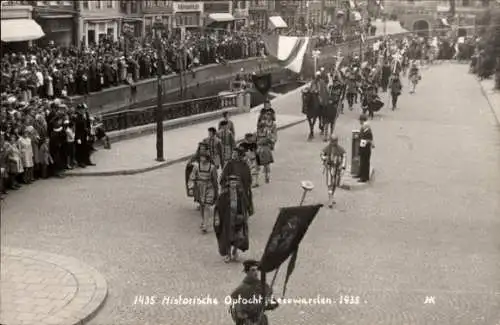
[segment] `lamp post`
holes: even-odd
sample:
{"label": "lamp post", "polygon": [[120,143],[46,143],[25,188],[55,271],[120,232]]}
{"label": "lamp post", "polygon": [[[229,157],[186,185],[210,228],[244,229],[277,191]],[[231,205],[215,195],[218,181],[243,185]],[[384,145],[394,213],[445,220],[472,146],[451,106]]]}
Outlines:
{"label": "lamp post", "polygon": [[163,123],[162,100],[163,95],[162,86],[163,59],[162,42],[162,32],[164,27],[160,17],[156,19],[153,25],[154,30],[156,39],[157,55],[158,59],[157,72],[157,105],[155,110],[156,126],[156,152],[157,154],[156,161],[165,161],[163,149]]}

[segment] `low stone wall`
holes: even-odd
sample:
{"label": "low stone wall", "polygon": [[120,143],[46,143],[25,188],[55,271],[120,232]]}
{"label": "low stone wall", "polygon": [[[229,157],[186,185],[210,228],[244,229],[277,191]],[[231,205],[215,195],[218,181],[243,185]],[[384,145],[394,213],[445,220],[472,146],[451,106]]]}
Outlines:
{"label": "low stone wall", "polygon": [[[103,113],[129,107],[134,104],[148,101],[157,97],[157,78],[137,82],[133,87],[126,85],[105,89],[99,92],[90,94],[86,96],[78,96],[71,99],[74,104],[85,102],[93,113]],[[274,72],[275,74],[284,70],[276,64],[270,62],[264,58],[260,57],[241,60],[231,61],[226,64],[216,64],[200,67],[194,70],[194,73],[185,73],[187,88],[206,87],[224,82],[228,82],[228,88],[229,83],[242,68],[248,73]],[[339,51],[344,55],[351,53],[359,54],[361,48],[359,42],[351,42],[335,46],[331,46],[321,49],[321,54],[318,60],[318,67],[331,65],[334,61],[336,56]],[[180,87],[180,78],[176,74],[162,77],[163,88],[165,96],[179,91]],[[370,48],[377,38],[370,38],[363,45],[364,50]],[[311,66],[310,55],[307,55],[305,65]],[[303,75],[308,77],[311,71]]]}
{"label": "low stone wall", "polygon": [[[138,82],[133,86],[126,85],[105,89],[99,92],[89,94],[88,96],[78,96],[71,99],[72,103],[77,104],[82,102],[86,102],[90,110],[95,113],[102,113],[108,111],[112,111],[131,106],[132,104],[148,101],[157,96],[157,78],[143,80]],[[195,69],[193,73],[185,73],[185,83],[188,88],[197,87],[206,87],[218,83],[227,81],[229,86],[229,81],[234,78],[239,71],[243,68],[246,73],[273,71],[279,71],[278,64],[273,64],[264,58],[251,58],[251,59],[232,61],[225,64],[209,65]],[[180,79],[178,75],[174,74],[162,77],[163,90],[165,95],[179,91],[180,87]]]}

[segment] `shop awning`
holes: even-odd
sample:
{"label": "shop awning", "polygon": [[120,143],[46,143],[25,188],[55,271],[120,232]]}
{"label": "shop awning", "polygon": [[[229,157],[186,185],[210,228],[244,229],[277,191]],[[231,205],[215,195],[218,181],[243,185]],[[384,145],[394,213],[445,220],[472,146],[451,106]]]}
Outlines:
{"label": "shop awning", "polygon": [[7,19],[1,21],[1,41],[6,42],[17,42],[35,40],[43,37],[45,34],[40,26],[34,20],[30,19]]}
{"label": "shop awning", "polygon": [[286,28],[288,27],[286,23],[281,16],[271,16],[270,18],[269,16],[269,21],[273,29],[282,28]]}
{"label": "shop awning", "polygon": [[229,13],[213,13],[208,15],[209,20],[210,20],[213,22],[227,22],[234,21],[234,16]]}

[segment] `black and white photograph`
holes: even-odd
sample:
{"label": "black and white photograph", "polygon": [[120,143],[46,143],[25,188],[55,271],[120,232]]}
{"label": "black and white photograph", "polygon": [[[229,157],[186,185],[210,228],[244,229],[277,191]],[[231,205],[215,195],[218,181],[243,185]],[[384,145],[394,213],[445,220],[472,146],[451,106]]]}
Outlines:
{"label": "black and white photograph", "polygon": [[0,325],[500,325],[500,0],[255,0],[159,1],[143,0],[1,1],[0,204]]}

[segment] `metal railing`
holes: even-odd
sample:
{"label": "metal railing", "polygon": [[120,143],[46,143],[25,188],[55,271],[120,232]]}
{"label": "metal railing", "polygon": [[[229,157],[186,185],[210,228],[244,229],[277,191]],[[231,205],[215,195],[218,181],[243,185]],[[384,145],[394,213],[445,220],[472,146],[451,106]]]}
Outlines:
{"label": "metal railing", "polygon": [[[225,96],[212,96],[196,99],[192,99],[173,102],[163,104],[162,109],[162,113],[163,121],[177,119],[184,117],[222,110],[223,109],[237,106],[237,94],[232,94]],[[114,113],[110,113],[102,115],[102,122],[106,132],[122,130],[138,126],[155,123],[155,111],[156,105],[148,106]]]}

